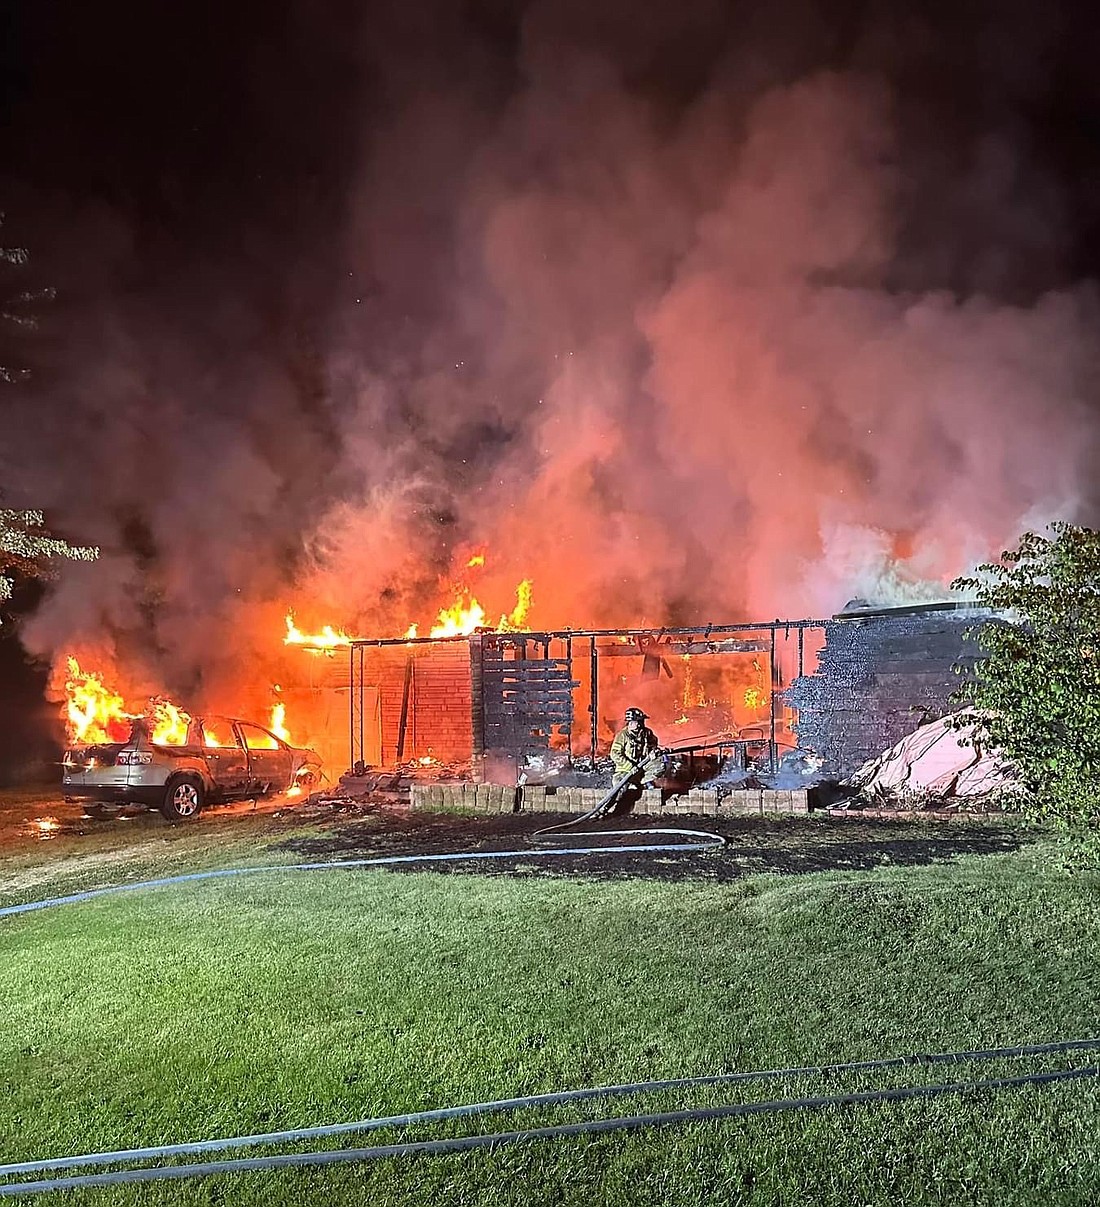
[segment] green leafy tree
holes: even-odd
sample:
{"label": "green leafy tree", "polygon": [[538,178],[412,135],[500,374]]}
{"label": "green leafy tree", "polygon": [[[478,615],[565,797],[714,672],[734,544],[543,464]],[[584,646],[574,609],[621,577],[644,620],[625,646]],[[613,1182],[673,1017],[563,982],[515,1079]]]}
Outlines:
{"label": "green leafy tree", "polygon": [[49,533],[44,526],[44,519],[41,511],[0,509],[0,601],[11,598],[14,577],[43,578],[49,575],[52,561],[59,558],[83,561],[91,561],[98,557],[99,549],[91,547],[75,546]]}
{"label": "green leafy tree", "polygon": [[[0,264],[9,266],[0,273],[0,376],[0,382],[14,383],[24,381],[30,374],[25,365],[17,362],[22,358],[17,350],[13,359],[10,335],[23,336],[38,329],[38,321],[35,311],[38,304],[52,300],[55,295],[53,288],[30,288],[19,282],[20,270],[29,261],[26,248],[0,246]],[[0,227],[5,216],[0,211]]]}
{"label": "green leafy tree", "polygon": [[989,737],[1014,763],[1030,798],[1030,812],[1074,829],[1100,829],[1100,532],[1058,521],[1047,529],[1049,536],[1026,532],[1015,549],[1003,553],[999,562],[978,567],[973,576],[957,580],[953,586],[971,593],[1002,618],[981,626],[977,634],[989,657],[976,663],[959,697],[984,712]]}
{"label": "green leafy tree", "polygon": [[[0,602],[11,598],[15,578],[48,578],[55,558],[89,561],[98,557],[99,549],[72,545],[45,530],[43,513],[33,510],[16,510],[0,508]],[[10,290],[5,288],[0,294],[0,330],[33,330],[37,324],[32,308],[35,303],[53,298],[53,290]],[[14,367],[5,355],[0,355],[0,382],[13,383],[24,381],[29,374],[25,367]],[[28,255],[24,248],[0,247],[0,262],[18,268],[27,263]],[[4,216],[0,212],[0,226]]]}

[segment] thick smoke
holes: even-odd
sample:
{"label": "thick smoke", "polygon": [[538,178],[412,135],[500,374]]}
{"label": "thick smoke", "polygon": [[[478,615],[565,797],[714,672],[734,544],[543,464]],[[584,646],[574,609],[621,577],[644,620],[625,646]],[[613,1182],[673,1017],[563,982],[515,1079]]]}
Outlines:
{"label": "thick smoke", "polygon": [[46,507],[55,526],[105,550],[99,564],[68,569],[22,632],[29,649],[51,656],[87,647],[137,687],[233,700],[280,674],[283,614],[385,636],[432,620],[474,549],[488,554],[474,587],[492,615],[510,609],[518,580],[534,579],[535,626],[714,622],[828,614],[856,595],[887,602],[943,596],[951,578],[1005,547],[1024,527],[1087,514],[1086,471],[1096,444],[1097,302],[1091,285],[1064,273],[1059,191],[998,112],[949,125],[911,80],[914,30],[885,22],[835,35],[810,8],[786,9],[773,26],[729,25],[728,6],[708,3],[616,9],[545,2],[491,28],[461,25],[448,4],[423,24],[399,7],[371,28],[361,66],[371,94],[341,226],[277,271],[271,306],[209,266],[135,288],[123,280],[143,255],[102,215],[69,220],[67,247],[103,247],[88,276],[106,287],[78,311],[67,380],[33,396],[6,475],[11,503]]}

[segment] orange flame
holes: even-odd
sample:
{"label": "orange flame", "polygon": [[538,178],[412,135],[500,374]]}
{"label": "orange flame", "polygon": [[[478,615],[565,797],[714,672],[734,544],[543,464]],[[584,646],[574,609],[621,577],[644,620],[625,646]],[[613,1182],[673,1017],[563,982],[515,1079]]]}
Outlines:
{"label": "orange flame", "polygon": [[484,627],[485,610],[474,596],[462,591],[452,606],[439,612],[437,624],[430,631],[431,638],[448,637],[472,634],[477,628]]}
{"label": "orange flame", "polygon": [[152,697],[144,714],[127,711],[122,695],[106,686],[100,674],[81,669],[76,658],[71,656],[67,660],[66,696],[64,715],[68,739],[75,744],[126,742],[130,736],[132,724],[140,715],[149,719],[151,741],[159,744],[184,745],[187,740],[190,715],[167,697]]}
{"label": "orange flame", "polygon": [[190,715],[166,698],[157,697],[152,700],[150,706],[152,726],[151,739],[153,743],[167,745],[185,745],[187,741]]}
{"label": "orange flame", "polygon": [[286,618],[287,633],[284,639],[284,644],[302,646],[315,651],[332,650],[336,648],[350,645],[353,639],[346,634],[335,630],[330,625],[325,625],[319,634],[303,634],[294,623],[293,613],[288,611]]}
{"label": "orange flame", "polygon": [[94,743],[126,741],[134,715],[125,710],[123,698],[117,693],[106,687],[100,675],[81,669],[76,658],[71,656],[67,658],[66,698],[64,714],[68,739],[75,743]]}
{"label": "orange flame", "polygon": [[[452,607],[440,611],[436,625],[429,631],[432,638],[468,635],[486,626],[486,610],[473,595],[462,589]],[[532,580],[524,579],[516,588],[517,603],[512,612],[501,616],[496,631],[526,631],[526,622],[532,599]],[[416,634],[411,631],[407,636]]]}
{"label": "orange flame", "polygon": [[510,614],[502,615],[497,627],[497,631],[525,631],[527,627],[526,623],[532,600],[533,584],[531,579],[524,579],[516,587],[517,604]]}
{"label": "orange flame", "polygon": [[272,708],[270,728],[271,732],[284,741],[291,742],[290,734],[285,724],[286,710],[285,703],[279,701]]}

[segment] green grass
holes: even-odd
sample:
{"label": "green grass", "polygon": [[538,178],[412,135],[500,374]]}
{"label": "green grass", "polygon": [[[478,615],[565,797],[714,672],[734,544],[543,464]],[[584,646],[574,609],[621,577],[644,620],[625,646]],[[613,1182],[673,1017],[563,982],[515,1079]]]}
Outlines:
{"label": "green grass", "polygon": [[[369,872],[275,873],[128,894],[0,921],[0,1131],[5,1161],[262,1131],[595,1084],[1100,1035],[1100,876],[1061,872],[1041,846],[917,867],[751,877],[733,884],[577,880]],[[428,1204],[698,1204],[1093,1203],[1100,1193],[1094,1141],[1100,1086],[1092,1080],[1043,1088],[751,1118],[380,1164],[237,1175],[44,1197],[41,1203]],[[1003,1075],[1059,1065],[1049,1060],[752,1085],[614,1101],[522,1117],[532,1125],[696,1104]],[[521,1117],[499,1116],[455,1124],[441,1134],[511,1129]],[[192,838],[180,866],[212,857],[206,843]],[[329,1141],[353,1147],[397,1138],[387,1132]]]}

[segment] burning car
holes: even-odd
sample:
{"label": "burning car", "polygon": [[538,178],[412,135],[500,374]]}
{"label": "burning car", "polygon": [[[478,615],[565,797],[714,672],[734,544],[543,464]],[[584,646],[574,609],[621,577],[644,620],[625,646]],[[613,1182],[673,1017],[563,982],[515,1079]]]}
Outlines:
{"label": "burning car", "polygon": [[66,799],[85,801],[89,816],[103,816],[108,806],[135,803],[158,809],[171,822],[195,819],[206,804],[307,788],[319,778],[321,762],[314,751],[294,747],[258,724],[234,718],[189,716],[181,743],[154,742],[146,718],[136,718],[127,741],[75,746],[65,752],[63,786]]}

